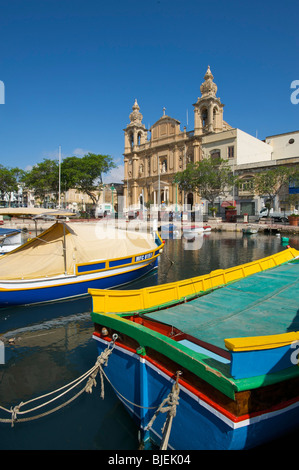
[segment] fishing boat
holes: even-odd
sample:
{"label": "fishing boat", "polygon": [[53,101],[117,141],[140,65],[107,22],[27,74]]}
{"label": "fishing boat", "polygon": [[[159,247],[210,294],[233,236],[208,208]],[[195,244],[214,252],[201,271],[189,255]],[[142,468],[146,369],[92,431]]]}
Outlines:
{"label": "fishing boat", "polygon": [[21,230],[17,229],[12,229],[1,227],[0,230],[0,255],[6,254],[7,253],[13,250],[18,247],[22,244],[22,235]]}
{"label": "fishing boat", "polygon": [[187,239],[193,239],[193,238],[198,236],[199,235],[206,234],[210,232],[211,232],[211,226],[207,225],[203,226],[191,225],[187,225],[182,227],[183,231],[183,236]]}
{"label": "fishing boat", "polygon": [[91,289],[93,304],[92,320],[95,326],[93,336],[96,342],[100,359],[103,353],[108,365],[100,370],[111,384],[119,398],[139,425],[144,448],[151,448],[152,444],[163,449],[185,450],[200,449],[224,450],[253,448],[299,427],[299,371],[298,362],[299,320],[298,315],[299,251],[289,247],[272,256],[224,270],[217,270],[205,275],[182,281],[138,290],[110,291]]}
{"label": "fishing boat", "polygon": [[0,307],[29,304],[52,301],[83,295],[88,295],[88,288],[95,287],[106,289],[128,283],[146,274],[157,266],[158,258],[164,245],[158,234],[153,235],[145,233],[124,231],[105,227],[101,224],[55,222],[50,228],[9,253],[0,257]]}
{"label": "fishing boat", "polygon": [[256,234],[258,233],[258,229],[251,226],[247,226],[246,228],[242,228],[242,230],[243,234],[247,235]]}

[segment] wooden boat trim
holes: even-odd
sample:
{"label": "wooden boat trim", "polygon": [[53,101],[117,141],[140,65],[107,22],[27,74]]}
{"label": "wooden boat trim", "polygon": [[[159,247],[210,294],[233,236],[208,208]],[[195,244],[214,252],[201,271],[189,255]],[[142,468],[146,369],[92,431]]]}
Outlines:
{"label": "wooden boat trim", "polygon": [[291,332],[280,334],[264,336],[249,337],[233,338],[225,339],[225,346],[231,351],[237,352],[246,351],[255,351],[280,347],[286,346],[298,341],[299,341],[299,331],[295,332]]}
{"label": "wooden boat trim", "polygon": [[[91,274],[97,272],[105,271],[109,271],[117,268],[121,268],[129,266],[134,266],[141,263],[151,261],[155,259],[159,256],[161,250],[164,246],[163,242],[161,245],[157,246],[157,249],[138,253],[139,254],[124,257],[120,258],[115,258],[107,260],[99,260],[90,262],[82,263],[76,265],[76,275]],[[92,269],[92,267],[97,265],[103,265],[103,267],[99,268]],[[90,268],[89,269],[80,271],[80,268],[84,268],[85,266]]]}
{"label": "wooden boat trim", "polygon": [[189,370],[190,370],[226,395],[233,399],[237,388],[234,383],[234,380],[225,376],[218,370],[204,364],[203,360],[209,357],[191,350],[168,337],[155,331],[149,329],[144,326],[114,314],[102,314],[91,312],[91,319],[96,323],[112,329],[121,334],[124,334],[132,338],[145,349],[149,347],[162,354]]}
{"label": "wooden boat trim", "polygon": [[[289,380],[270,383],[263,383],[258,387],[252,389],[236,390],[233,396],[229,396],[207,381],[206,377],[196,376],[193,372],[183,367],[158,351],[149,347],[141,353],[138,347],[138,342],[130,336],[121,334],[115,343],[117,348],[127,351],[131,355],[139,356],[140,361],[146,361],[170,378],[174,378],[178,368],[182,371],[182,375],[179,379],[179,384],[188,390],[230,420],[234,427],[239,423],[256,418],[258,419],[262,415],[275,412],[297,403],[298,399],[298,395],[297,391],[299,382],[299,376],[287,377]],[[94,338],[106,343],[111,341],[112,330],[108,336],[101,333],[101,324],[95,324]],[[293,388],[294,392],[291,392],[290,384],[294,384]],[[267,405],[265,408],[265,394],[267,397]]]}
{"label": "wooden boat trim", "polygon": [[122,335],[123,334],[130,337],[146,350],[150,348],[174,361],[182,367],[187,369],[223,393],[233,400],[236,392],[259,388],[259,387],[274,384],[286,380],[299,377],[299,367],[296,365],[283,370],[269,374],[241,379],[234,379],[227,373],[222,370],[218,367],[212,367],[206,362],[210,362],[210,357],[192,350],[171,338],[137,323],[129,320],[116,314],[104,314],[92,312],[91,317],[94,323],[102,325]]}
{"label": "wooden boat trim", "polygon": [[293,248],[288,248],[285,250],[262,259],[224,270],[221,269],[213,271],[209,274],[171,283],[134,290],[124,290],[120,291],[100,289],[88,289],[93,298],[93,310],[97,312],[127,314],[133,312],[140,312],[144,313],[163,308],[188,300],[207,293],[212,290],[254,274],[287,262],[299,256],[299,251]]}

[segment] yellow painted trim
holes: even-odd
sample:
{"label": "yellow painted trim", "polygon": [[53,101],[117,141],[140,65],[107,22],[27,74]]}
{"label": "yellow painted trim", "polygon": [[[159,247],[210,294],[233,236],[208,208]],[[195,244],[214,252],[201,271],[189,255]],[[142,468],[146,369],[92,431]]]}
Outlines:
{"label": "yellow painted trim", "polygon": [[[91,274],[103,271],[121,268],[132,265],[138,264],[147,261],[155,259],[160,254],[155,255],[155,251],[163,249],[164,245],[163,241],[157,231],[156,233],[157,237],[160,239],[161,243],[152,249],[147,251],[118,258],[114,258],[107,260],[100,260],[92,262],[80,263],[76,264],[76,275],[81,276],[79,275]],[[82,272],[78,272],[78,267],[82,266],[86,266],[95,264],[98,263],[105,263],[105,268],[97,270],[86,271]],[[109,264],[112,261],[119,261],[129,258],[129,256],[132,260],[132,262],[121,265],[110,267]],[[142,260],[136,262],[136,256],[142,256],[147,254],[152,252],[152,257]]]}
{"label": "yellow painted trim", "polygon": [[[22,286],[18,286],[17,288],[13,289],[0,288],[0,292],[12,292],[16,291],[17,292],[21,290],[33,290],[49,288],[63,286],[67,286],[76,283],[90,282],[99,279],[96,277],[91,279],[85,280],[80,280],[79,276],[74,278],[73,274],[68,276],[73,276],[72,279],[75,281],[62,284],[56,284],[43,286],[39,286],[31,287],[27,288]],[[139,263],[132,263],[133,266],[138,264],[145,263],[149,264],[161,254],[159,253],[152,258],[138,262]],[[26,281],[31,282],[37,282],[45,280],[50,280],[50,278],[38,278],[26,279]],[[104,276],[100,279],[105,279],[106,277],[110,277],[117,276],[123,273],[111,273],[106,276]],[[141,266],[125,271],[124,274],[126,274],[141,268],[145,266]],[[119,268],[118,266],[115,268],[110,268],[107,272],[113,269]],[[91,273],[95,274],[99,272],[95,271]],[[16,280],[20,282],[23,279]],[[87,273],[79,273],[82,274],[89,274]],[[90,293],[90,288],[87,293]],[[119,267],[124,267],[123,265]],[[8,280],[4,282],[9,282]]]}
{"label": "yellow painted trim", "polygon": [[[137,264],[147,261],[152,260],[154,260],[159,254],[156,255],[154,254],[157,250],[162,249],[162,246],[157,246],[157,248],[146,252],[143,252],[137,255],[128,256],[120,258],[114,258],[107,260],[101,260],[93,262],[83,263],[77,264],[76,267],[76,275],[80,276],[81,275],[90,274],[99,272],[103,271],[107,271]],[[82,272],[78,272],[78,267],[80,266],[84,266],[93,265],[97,263],[105,263],[105,268],[100,269],[96,270],[86,271]],[[110,261],[120,261],[123,259],[127,259],[128,257],[132,257],[132,262],[124,264],[118,264],[120,265],[110,267],[109,265]],[[152,256],[149,258],[144,259],[139,261],[135,261],[136,257],[138,256],[142,256],[147,254],[152,252]]]}
{"label": "yellow painted trim", "polygon": [[116,313],[137,312],[146,309],[157,307],[168,302],[180,301],[186,297],[194,295],[226,284],[284,263],[293,259],[299,256],[299,251],[292,248],[289,248],[276,254],[262,259],[224,270],[219,270],[213,271],[209,274],[181,281],[135,290],[121,290],[89,289],[89,293],[93,296],[93,311],[104,313]]}
{"label": "yellow painted trim", "polygon": [[290,332],[281,334],[264,336],[250,337],[235,338],[225,339],[225,346],[231,351],[235,352],[252,351],[269,349],[281,347],[289,345],[294,342],[299,341],[299,332]]}

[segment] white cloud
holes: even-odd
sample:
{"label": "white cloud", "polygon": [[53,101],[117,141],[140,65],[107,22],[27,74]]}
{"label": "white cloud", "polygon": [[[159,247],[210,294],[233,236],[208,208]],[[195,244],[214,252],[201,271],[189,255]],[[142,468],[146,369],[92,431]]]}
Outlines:
{"label": "white cloud", "polygon": [[122,183],[124,178],[124,165],[119,165],[118,167],[111,170],[110,172],[103,176],[103,182],[106,183]]}
{"label": "white cloud", "polygon": [[91,151],[86,149],[80,148],[75,148],[73,151],[72,156],[82,157],[87,154],[89,153],[93,153]]}

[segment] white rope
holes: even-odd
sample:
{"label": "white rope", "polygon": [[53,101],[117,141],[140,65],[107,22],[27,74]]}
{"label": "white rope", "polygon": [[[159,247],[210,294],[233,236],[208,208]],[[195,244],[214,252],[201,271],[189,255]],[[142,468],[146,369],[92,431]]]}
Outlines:
{"label": "white rope", "polygon": [[[116,340],[118,336],[115,333],[112,340],[104,351],[98,357],[95,365],[81,376],[68,384],[56,390],[32,399],[25,402],[21,402],[17,405],[8,409],[0,405],[0,409],[10,414],[12,416],[6,419],[0,418],[0,422],[5,423],[11,423],[12,428],[15,422],[25,422],[40,418],[55,412],[66,406],[80,396],[83,392],[92,393],[93,387],[97,385],[95,378],[100,372],[101,388],[101,398],[104,399],[104,376],[120,398],[139,408],[148,409],[156,409],[155,413],[144,430],[150,430],[159,413],[168,413],[162,429],[163,436],[161,443],[160,450],[166,450],[167,448],[173,419],[176,415],[176,409],[179,402],[179,392],[178,379],[182,372],[178,371],[176,375],[176,380],[169,395],[165,398],[159,406],[145,407],[132,402],[127,399],[117,391],[103,370],[103,366],[107,366],[109,357],[114,349]],[[88,380],[85,386],[74,396],[62,404],[53,409],[32,417],[22,418],[18,418],[19,415],[24,415],[40,409],[52,403],[67,394],[86,379]],[[58,393],[60,394],[53,398],[31,409],[20,411],[20,408],[36,401]]]}
{"label": "white rope", "polygon": [[162,434],[163,434],[160,447],[160,450],[166,450],[167,448],[171,430],[173,420],[176,415],[176,409],[179,402],[179,393],[180,389],[178,383],[178,379],[182,372],[177,371],[175,384],[174,383],[171,391],[168,396],[164,399],[154,414],[152,418],[148,424],[145,428],[145,431],[150,430],[153,424],[159,413],[168,413],[164,424],[162,428]]}
{"label": "white rope", "polygon": [[[56,411],[67,405],[76,399],[85,391],[88,393],[92,393],[93,386],[96,386],[96,382],[95,378],[98,372],[101,374],[103,364],[107,366],[108,359],[114,348],[115,342],[117,335],[114,335],[113,339],[106,349],[101,354],[97,359],[95,365],[81,376],[68,384],[56,390],[30,400],[26,402],[22,402],[15,406],[8,409],[0,405],[0,409],[10,414],[11,418],[0,418],[0,422],[5,423],[10,423],[13,428],[15,421],[22,422],[28,421],[40,418]],[[19,419],[18,416],[28,414],[47,406],[61,398],[87,379],[88,380],[85,386],[74,396],[62,404],[53,409],[32,417],[23,418]],[[29,404],[42,399],[58,393],[60,393],[53,398],[28,410],[20,411],[20,408],[28,405]],[[103,398],[103,381],[101,377],[101,382],[102,386],[101,395]]]}

